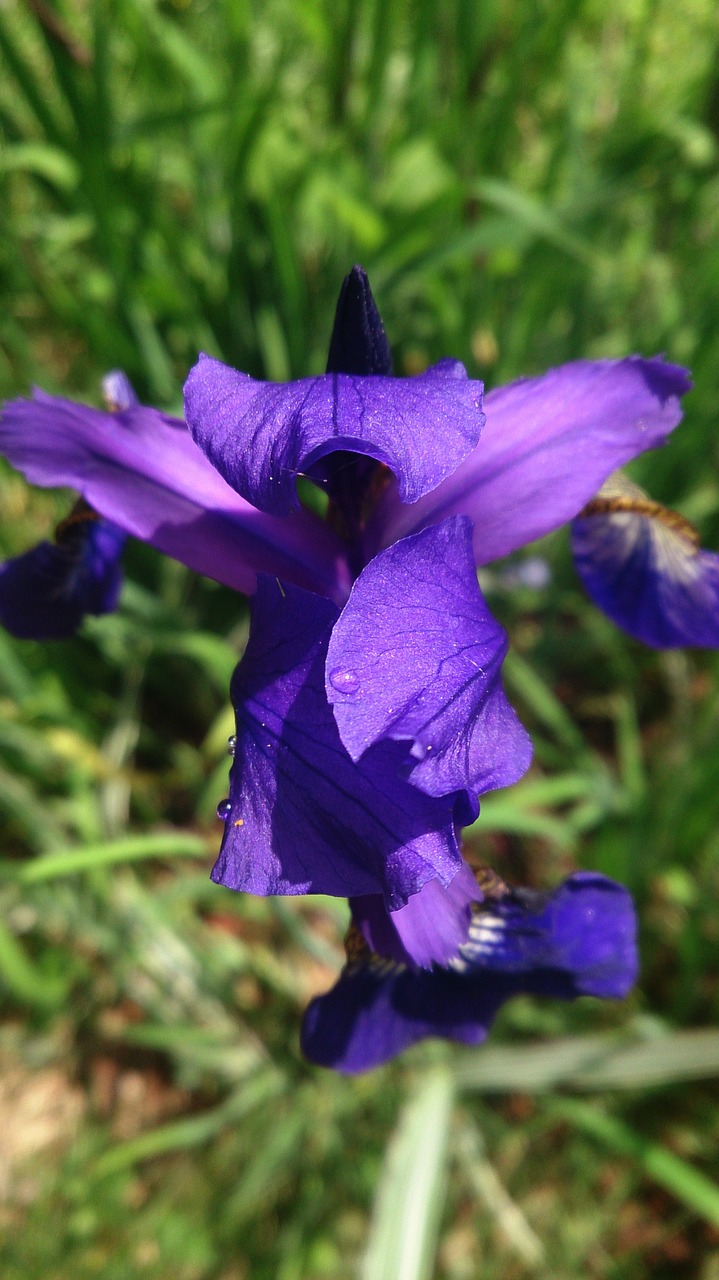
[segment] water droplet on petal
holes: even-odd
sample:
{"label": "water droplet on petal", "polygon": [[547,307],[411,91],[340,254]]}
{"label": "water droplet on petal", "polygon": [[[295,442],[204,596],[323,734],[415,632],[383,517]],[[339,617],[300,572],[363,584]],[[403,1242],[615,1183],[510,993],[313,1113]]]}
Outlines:
{"label": "water droplet on petal", "polygon": [[234,757],[236,753],[237,741],[236,735],[231,735],[227,741],[227,748],[228,754],[232,757]]}
{"label": "water droplet on petal", "polygon": [[410,749],[410,753],[412,757],[419,761],[423,761],[432,750],[432,746],[418,740],[413,743]]}
{"label": "water droplet on petal", "polygon": [[218,803],[216,812],[218,819],[224,822],[228,819],[232,809],[232,805],[229,798],[225,798]]}
{"label": "water droplet on petal", "polygon": [[357,672],[351,669],[339,668],[335,668],[329,674],[329,682],[334,689],[338,692],[348,694],[354,694],[359,690],[360,682]]}

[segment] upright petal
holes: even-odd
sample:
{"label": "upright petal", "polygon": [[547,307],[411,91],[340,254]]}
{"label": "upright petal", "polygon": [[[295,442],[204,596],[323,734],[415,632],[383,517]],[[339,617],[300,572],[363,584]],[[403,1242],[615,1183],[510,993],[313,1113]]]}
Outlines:
{"label": "upright petal", "polygon": [[327,655],[327,691],[343,743],[355,761],[373,745],[387,739],[408,744],[413,763],[409,781],[429,795],[440,796],[456,791],[468,791],[470,807],[479,793],[515,782],[526,771],[531,759],[531,742],[503,693],[500,670],[508,647],[505,632],[491,615],[478,585],[473,559],[471,521],[456,516],[401,541],[380,553],[360,574],[332,634]]}
{"label": "upright petal", "polygon": [[693,646],[719,648],[719,555],[700,549],[697,532],[687,520],[648,498],[644,491],[616,472],[572,524],[572,547],[578,571],[591,598],[614,622],[640,641],[658,648]]}
{"label": "upright petal", "polygon": [[413,502],[436,486],[457,467],[477,443],[483,423],[481,382],[470,381],[461,363],[444,360],[416,378],[401,378],[331,373],[284,384],[260,382],[209,357],[201,356],[185,384],[185,415],[194,438],[229,485],[260,509],[282,515],[297,508],[296,478],[333,451],[347,451],[370,456],[390,467],[396,475],[401,501]]}
{"label": "upright petal", "polygon": [[341,599],[346,591],[344,558],[339,541],[328,528],[305,511],[281,522],[257,511],[226,484],[195,445],[182,422],[153,409],[132,405],[116,413],[108,413],[36,391],[33,399],[8,402],[0,418],[0,450],[34,485],[76,488],[95,510],[127,532],[148,542],[201,573],[242,591],[253,592],[258,571],[268,572]]}
{"label": "upright petal", "polygon": [[14,636],[25,639],[48,640],[65,638],[74,634],[86,616],[112,612],[116,606],[122,579],[120,559],[127,536],[110,522],[100,519],[84,503],[78,503],[74,513],[58,529],[55,543],[44,541],[24,554],[0,565],[0,623]]}
{"label": "upright petal", "polygon": [[374,525],[367,533],[372,549],[455,513],[468,514],[475,522],[474,547],[477,564],[484,565],[547,533],[574,517],[613,471],[647,449],[660,445],[681,419],[680,397],[691,388],[687,372],[658,358],[631,357],[623,360],[581,361],[555,369],[540,377],[521,380],[488,393],[485,400],[486,424],[478,447],[441,486],[410,509],[403,506],[390,489],[376,509]]}
{"label": "upright petal", "polygon": [[293,587],[281,588],[275,580],[261,576],[253,606],[248,648],[233,677],[231,695],[237,718],[236,744],[225,816],[225,836],[212,879],[231,888],[261,894],[326,893],[339,896],[381,894],[389,910],[399,908],[431,878],[447,885],[462,865],[454,832],[452,797],[435,800],[417,791],[403,776],[404,751],[398,743],[380,743],[355,765],[343,746],[325,694],[324,673],[327,645],[338,611],[331,602]]}
{"label": "upright petal", "polygon": [[440,1036],[473,1045],[483,1042],[501,1005],[515,995],[528,994],[566,1000],[582,995],[623,998],[634,983],[637,970],[634,915],[629,895],[618,885],[596,874],[580,873],[571,877],[552,895],[538,895],[512,890],[495,904],[481,904],[454,969],[415,970],[369,953],[358,944],[357,933],[349,937],[348,964],[333,990],[313,1000],[304,1016],[302,1050],[310,1061],[348,1073],[358,1073],[380,1065],[421,1039]]}

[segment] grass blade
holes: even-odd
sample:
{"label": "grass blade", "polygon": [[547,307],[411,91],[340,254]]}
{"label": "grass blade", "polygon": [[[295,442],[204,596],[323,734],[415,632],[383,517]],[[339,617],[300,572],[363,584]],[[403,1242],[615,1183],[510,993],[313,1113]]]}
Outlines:
{"label": "grass blade", "polygon": [[87,845],[76,849],[61,850],[20,866],[5,862],[1,868],[5,875],[24,884],[32,884],[56,879],[69,874],[123,863],[155,858],[201,858],[207,855],[207,843],[201,837],[181,832],[163,832],[152,835],[129,837],[113,841]]}
{"label": "grass blade", "polygon": [[447,1072],[437,1071],[426,1080],[407,1103],[389,1145],[376,1199],[368,1246],[360,1273],[361,1280],[428,1280],[433,1273],[439,1219],[444,1201],[447,1170],[447,1151],[453,1099],[452,1076]]}
{"label": "grass blade", "polygon": [[719,1186],[665,1147],[644,1138],[622,1121],[603,1112],[588,1103],[570,1099],[563,1099],[551,1103],[549,1114],[552,1118],[566,1121],[611,1150],[633,1161],[643,1174],[659,1184],[694,1213],[719,1228]]}

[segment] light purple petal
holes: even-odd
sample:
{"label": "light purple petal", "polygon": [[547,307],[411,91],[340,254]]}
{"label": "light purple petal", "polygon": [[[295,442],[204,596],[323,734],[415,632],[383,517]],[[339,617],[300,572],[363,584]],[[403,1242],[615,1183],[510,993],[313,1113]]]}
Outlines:
{"label": "light purple petal", "polygon": [[257,572],[264,571],[342,599],[345,588],[342,546],[328,528],[305,511],[283,522],[258,512],[228,486],[194,444],[183,423],[153,409],[134,406],[118,413],[108,413],[36,391],[33,400],[18,399],[5,405],[0,422],[0,452],[33,483],[45,487],[69,487],[79,490],[94,509],[124,530],[204,574],[241,591],[253,592]]}
{"label": "light purple petal", "polygon": [[350,901],[353,919],[371,950],[400,962],[426,968],[434,964],[445,965],[468,939],[471,916],[471,904],[482,900],[482,893],[470,868],[464,863],[446,887],[436,880],[429,881],[399,909],[390,913],[379,896],[354,897]]}
{"label": "light purple petal", "polygon": [[209,357],[202,355],[185,383],[185,415],[194,438],[229,484],[259,509],[283,515],[297,508],[296,478],[333,451],[349,451],[372,457],[390,467],[397,477],[401,501],[412,502],[435,487],[458,466],[476,444],[483,424],[481,383],[468,380],[464,367],[457,361],[443,361],[416,378],[400,378],[331,373],[284,384],[257,381]]}
{"label": "light purple petal", "polygon": [[436,879],[447,885],[462,864],[454,831],[452,797],[432,800],[403,778],[404,750],[396,743],[380,743],[355,765],[343,746],[323,688],[327,643],[339,610],[329,601],[261,576],[253,605],[248,648],[233,677],[231,695],[237,718],[236,743],[222,849],[212,878],[230,888],[261,894],[327,893],[338,896],[382,895],[389,909],[398,909],[429,880]]}
{"label": "light purple petal", "polygon": [[378,507],[368,539],[372,549],[453,514],[468,514],[475,522],[474,546],[476,562],[482,566],[551,531],[577,515],[611,472],[642,452],[661,444],[681,419],[680,397],[691,388],[686,371],[658,358],[631,357],[623,360],[581,361],[556,368],[541,377],[521,380],[488,393],[485,399],[486,424],[479,445],[449,479],[410,509],[402,506],[396,493],[389,490]]}
{"label": "light purple petal", "polygon": [[658,648],[693,646],[719,648],[719,555],[700,549],[695,529],[682,517],[651,501],[643,491],[619,473],[611,478],[572,526],[572,547],[577,568],[590,597],[614,622],[640,641]]}
{"label": "light purple petal", "polygon": [[622,999],[636,980],[637,964],[634,914],[630,897],[622,887],[594,873],[576,873],[550,895],[514,890],[498,903],[479,907],[468,943],[461,948],[462,960],[452,969],[415,970],[352,947],[348,964],[332,991],[311,1001],[302,1026],[302,1049],[308,1060],[349,1074],[366,1071],[384,1063],[421,1039],[440,1036],[475,1046],[483,1042],[501,1005],[512,997],[523,994],[567,1000],[586,995]]}
{"label": "light purple petal", "polygon": [[531,760],[531,742],[506,699],[501,684],[501,668],[507,649],[506,634],[490,613],[477,582],[472,551],[472,532],[470,520],[458,516],[393,545],[364,568],[334,629],[327,655],[327,691],[344,745],[356,761],[374,744],[385,739],[408,743],[414,764],[408,777],[415,786],[435,797],[466,789],[473,803],[478,793],[511,784],[524,774]]}
{"label": "light purple petal", "polygon": [[115,369],[109,372],[102,378],[102,389],[104,402],[108,411],[116,413],[138,407],[140,402],[130,381],[124,371]]}

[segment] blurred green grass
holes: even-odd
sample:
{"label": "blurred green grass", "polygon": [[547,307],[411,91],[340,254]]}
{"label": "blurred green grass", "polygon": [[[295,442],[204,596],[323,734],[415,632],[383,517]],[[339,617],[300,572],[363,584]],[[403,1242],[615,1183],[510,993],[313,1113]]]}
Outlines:
{"label": "blurred green grass", "polygon": [[[472,1053],[430,1044],[370,1077],[350,1082],[308,1069],[297,1054],[297,1024],[308,995],[328,985],[339,963],[344,909],[332,901],[257,901],[221,891],[206,876],[218,840],[213,807],[226,788],[229,674],[245,635],[245,606],[227,591],[133,546],[121,614],[88,623],[79,640],[45,647],[0,637],[0,801],[6,816],[0,858],[2,1022],[0,1029],[0,1117],[6,1152],[0,1187],[0,1265],[7,1280],[96,1276],[183,1280],[520,1277],[719,1277],[717,1038],[717,1017],[719,702],[714,655],[651,654],[622,639],[581,597],[560,534],[543,546],[554,573],[547,591],[494,589],[491,603],[513,635],[507,685],[536,742],[536,769],[524,784],[489,799],[471,840],[506,877],[546,885],[578,863],[620,877],[636,894],[642,925],[643,982],[624,1007],[557,1007],[519,1000],[502,1012],[489,1050]],[[402,372],[452,353],[491,385],[575,357],[662,352],[694,369],[696,385],[675,440],[635,470],[656,494],[698,521],[706,544],[719,547],[716,410],[719,399],[719,32],[713,0],[530,3],[406,0],[246,0],[25,4],[0,6],[0,283],[0,393],[23,393],[31,382],[96,401],[101,373],[121,364],[145,398],[176,409],[186,369],[202,348],[272,379],[321,369],[338,285],[353,260],[368,269]],[[66,506],[63,496],[31,493],[5,469],[0,550],[12,555],[46,532]]]}

